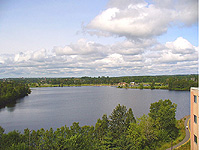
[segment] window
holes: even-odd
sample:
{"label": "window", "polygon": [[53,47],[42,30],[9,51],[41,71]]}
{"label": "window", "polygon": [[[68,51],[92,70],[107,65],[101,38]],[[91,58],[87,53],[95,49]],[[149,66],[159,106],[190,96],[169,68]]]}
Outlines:
{"label": "window", "polygon": [[197,117],[198,116],[194,115],[194,122],[197,123]]}
{"label": "window", "polygon": [[197,103],[197,97],[198,96],[194,95],[194,102]]}
{"label": "window", "polygon": [[198,136],[194,135],[194,141],[197,145],[197,137]]}

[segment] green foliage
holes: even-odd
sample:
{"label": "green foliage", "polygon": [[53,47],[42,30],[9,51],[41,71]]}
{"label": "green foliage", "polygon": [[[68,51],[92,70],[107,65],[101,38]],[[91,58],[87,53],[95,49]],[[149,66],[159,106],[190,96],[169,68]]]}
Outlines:
{"label": "green foliage", "polygon": [[[0,126],[0,140],[5,130]],[[1,141],[1,140],[0,141]]]}
{"label": "green foliage", "polygon": [[171,90],[190,90],[191,87],[198,87],[198,82],[196,78],[196,82],[194,77],[189,80],[187,78],[181,79],[179,79],[175,77],[171,78],[169,78],[168,85],[168,89]]}
{"label": "green foliage", "polygon": [[132,109],[130,108],[127,110],[126,106],[118,104],[108,118],[106,114],[102,116],[102,118],[97,120],[95,127],[91,126],[79,126],[79,123],[74,122],[70,128],[66,126],[59,128],[55,131],[51,128],[48,130],[41,129],[36,131],[27,129],[25,129],[23,135],[17,131],[8,132],[10,133],[4,135],[4,129],[0,127],[0,149],[6,149],[15,150],[13,149],[28,150],[28,149],[35,150],[40,149],[44,150],[53,149],[60,150],[64,149],[71,150],[75,149],[78,150],[104,150],[108,149],[121,150],[137,149],[138,150],[143,149],[147,150],[152,149],[156,149],[162,145],[160,144],[166,141],[172,132],[172,137],[175,138],[177,134],[176,129],[175,113],[176,109],[176,104],[172,104],[170,100],[164,100],[166,101],[159,100],[161,101],[151,104],[149,116],[144,115],[136,120],[134,117]]}
{"label": "green foliage", "polygon": [[0,149],[8,149],[9,147],[18,145],[18,143],[22,143],[23,140],[21,134],[17,131],[14,130],[14,131],[7,133],[9,134],[4,134],[1,136]]}
{"label": "green foliage", "polygon": [[182,145],[181,147],[174,149],[177,150],[175,149],[180,150],[190,150],[191,148],[191,144],[189,139],[189,143],[188,141],[185,145]]}
{"label": "green foliage", "polygon": [[165,141],[169,140],[171,138],[175,139],[177,137],[178,131],[176,125],[176,120],[175,116],[177,105],[178,104],[173,103],[169,100],[159,100],[158,102],[152,103],[150,107],[150,111],[149,116],[153,119],[155,128],[159,130],[159,135],[160,139],[162,136],[162,140]]}
{"label": "green foliage", "polygon": [[109,117],[110,118],[109,125],[109,132],[111,143],[111,147],[116,147],[120,149],[124,149],[126,145],[126,141],[123,139],[126,139],[127,131],[130,124],[131,123],[136,122],[135,118],[134,117],[133,112],[131,108],[127,111],[127,110],[126,106],[122,105],[122,107],[119,103],[113,111]]}
{"label": "green foliage", "polygon": [[155,89],[155,82],[153,80],[150,86],[150,89]]}
{"label": "green foliage", "polygon": [[128,113],[127,110],[126,106],[122,105],[122,107],[120,104],[117,106],[116,107],[111,114],[109,118],[110,118],[110,123],[109,121],[110,126],[110,130],[113,134],[113,138],[117,138],[121,136],[121,132],[122,133],[126,131],[128,127],[131,122],[135,122],[135,120],[132,110],[133,109],[129,109]]}
{"label": "green foliage", "polygon": [[[184,124],[187,117],[188,119],[188,116],[187,116],[186,116],[180,120],[177,120],[177,127],[179,131],[179,134],[177,138],[172,140],[172,145],[175,145],[182,141],[185,137],[186,136],[186,132]],[[158,148],[158,150],[164,150],[169,148],[170,146],[171,148],[171,142],[166,142],[168,143],[163,143],[162,142],[161,147]],[[179,147],[178,149],[180,149]],[[187,148],[186,150],[188,150]]]}
{"label": "green foliage", "polygon": [[[87,85],[85,86],[94,85],[118,85],[118,83],[124,82],[128,83],[123,87],[125,88],[129,88],[128,85],[130,82],[134,82],[138,85],[134,88],[138,88],[142,89],[144,88],[153,89],[157,88],[158,89],[181,90],[189,90],[191,86],[192,87],[197,87],[198,85],[198,74],[193,74],[189,75],[172,75],[152,76],[135,76],[115,77],[111,77],[107,76],[106,78],[105,76],[99,77],[94,77],[68,78],[14,78],[6,79],[7,83],[8,82],[12,81],[30,85],[32,87],[45,87],[47,86],[52,87],[73,86],[78,86]],[[144,86],[143,83],[147,83],[148,85],[149,86]]]}
{"label": "green foliage", "polygon": [[12,146],[7,149],[11,150],[28,150],[30,148],[24,143],[20,143],[16,144],[12,144]]}
{"label": "green foliage", "polygon": [[98,141],[102,141],[107,134],[109,125],[109,121],[106,114],[104,114],[101,121],[101,119],[98,119],[96,124],[95,125],[95,135],[98,140]]}
{"label": "green foliage", "polygon": [[19,82],[12,81],[6,82],[1,82],[0,80],[0,108],[1,108],[7,105],[7,104],[15,102],[18,98],[22,98],[22,97],[26,96],[31,93],[31,91],[28,86],[29,85]]}
{"label": "green foliage", "polygon": [[141,83],[139,88],[142,89],[144,88],[143,84]]}
{"label": "green foliage", "polygon": [[133,123],[131,124],[128,132],[128,136],[127,136],[130,140],[130,145],[131,149],[155,149],[155,148],[157,145],[158,138],[157,135],[157,131],[153,126],[153,122],[151,118],[148,116],[144,115],[140,118],[138,118],[136,123]]}

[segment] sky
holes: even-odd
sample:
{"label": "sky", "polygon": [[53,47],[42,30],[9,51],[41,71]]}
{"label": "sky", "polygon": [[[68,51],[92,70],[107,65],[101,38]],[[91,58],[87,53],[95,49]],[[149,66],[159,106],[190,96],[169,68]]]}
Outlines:
{"label": "sky", "polygon": [[24,0],[0,0],[0,78],[27,77],[67,77],[98,76],[129,76],[152,75],[198,74],[198,0],[101,0],[36,0],[32,1]]}

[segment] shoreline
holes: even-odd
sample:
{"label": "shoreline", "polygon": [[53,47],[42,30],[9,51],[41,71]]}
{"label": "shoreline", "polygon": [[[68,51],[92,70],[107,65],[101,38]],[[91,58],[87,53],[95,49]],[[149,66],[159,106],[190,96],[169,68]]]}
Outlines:
{"label": "shoreline", "polygon": [[154,90],[162,90],[177,91],[188,91],[190,90],[178,89],[171,89],[171,90],[165,87],[162,88],[160,87],[152,89],[149,87],[145,87],[141,88],[137,87],[121,87],[117,85],[103,84],[88,84],[74,85],[76,84],[70,85],[64,85],[54,84],[56,85],[48,84],[43,84],[45,85],[37,86],[30,86],[30,88],[35,88],[50,87],[84,87],[89,86],[93,87],[91,86],[96,87],[103,87],[101,86],[114,87],[124,89],[137,89],[141,90],[145,89]]}

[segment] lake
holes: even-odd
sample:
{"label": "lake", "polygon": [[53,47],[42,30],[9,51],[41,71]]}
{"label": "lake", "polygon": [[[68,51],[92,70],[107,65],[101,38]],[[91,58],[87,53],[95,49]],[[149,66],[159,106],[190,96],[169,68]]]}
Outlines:
{"label": "lake", "polygon": [[134,113],[135,117],[139,117],[143,115],[149,113],[150,104],[155,102],[161,99],[170,99],[172,102],[177,104],[176,118],[180,119],[186,115],[190,114],[190,91],[180,91],[158,90],[142,89],[144,90],[136,89],[120,89],[115,87],[101,86],[103,87],[88,86],[83,87],[52,87],[36,88],[32,88],[32,92],[30,95],[18,100],[15,105],[7,107],[0,109],[0,126],[4,127],[6,133],[13,130],[18,130],[22,133],[25,128],[33,129],[36,130],[41,128],[48,129],[51,127],[55,129],[65,125],[71,126],[73,122],[79,122],[81,126],[86,125],[95,125],[97,119],[102,117],[103,113],[104,114],[110,115],[114,108],[119,104],[124,105],[128,108],[132,108]]}

